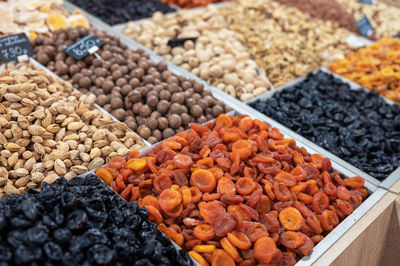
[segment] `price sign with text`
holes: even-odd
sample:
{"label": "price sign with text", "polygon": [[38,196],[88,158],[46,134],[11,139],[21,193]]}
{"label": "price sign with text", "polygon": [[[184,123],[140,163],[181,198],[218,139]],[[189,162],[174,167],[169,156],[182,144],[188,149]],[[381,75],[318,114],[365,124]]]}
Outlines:
{"label": "price sign with text", "polygon": [[85,57],[90,54],[94,53],[99,48],[104,45],[104,41],[93,35],[89,34],[75,43],[71,45],[64,50],[64,52],[73,57],[74,59],[79,60],[83,59]]}
{"label": "price sign with text", "polygon": [[169,40],[167,44],[168,44],[168,46],[172,47],[172,48],[180,46],[183,46],[185,42],[190,40],[191,41],[196,42],[197,38],[198,37],[194,37],[192,38],[181,38],[173,39]]}
{"label": "price sign with text", "polygon": [[31,56],[34,54],[34,50],[30,42],[25,33],[19,33],[21,34],[10,35],[0,38],[0,62],[5,63],[17,60],[19,56]]}

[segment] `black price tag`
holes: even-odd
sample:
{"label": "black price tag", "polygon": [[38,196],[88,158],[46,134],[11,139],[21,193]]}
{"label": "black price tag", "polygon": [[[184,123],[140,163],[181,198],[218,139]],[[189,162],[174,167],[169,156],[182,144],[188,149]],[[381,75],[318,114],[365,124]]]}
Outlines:
{"label": "black price tag", "polygon": [[0,62],[5,63],[17,60],[21,56],[31,56],[34,54],[34,50],[30,42],[25,33],[21,33],[19,34],[11,35],[0,38]]}
{"label": "black price tag", "polygon": [[99,48],[104,45],[104,41],[93,35],[89,34],[75,43],[71,45],[63,51],[77,60],[80,60],[87,56],[87,55],[95,53],[98,49]]}
{"label": "black price tag", "polygon": [[198,38],[196,37],[192,37],[194,38],[181,38],[173,39],[169,40],[167,44],[168,44],[168,46],[172,47],[172,48],[180,46],[183,46],[185,42],[190,40],[194,42],[194,43],[196,42]]}
{"label": "black price tag", "polygon": [[357,26],[361,35],[365,37],[369,37],[373,34],[374,30],[370,22],[366,16],[365,15],[362,19],[357,22]]}
{"label": "black price tag", "polygon": [[372,5],[376,4],[378,1],[379,0],[358,0],[359,3],[362,3]]}

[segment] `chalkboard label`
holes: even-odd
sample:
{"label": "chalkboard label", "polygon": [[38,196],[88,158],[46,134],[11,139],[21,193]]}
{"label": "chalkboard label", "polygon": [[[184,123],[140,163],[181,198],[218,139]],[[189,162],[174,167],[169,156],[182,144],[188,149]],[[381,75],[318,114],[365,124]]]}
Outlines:
{"label": "chalkboard label", "polygon": [[79,60],[83,59],[83,58],[97,50],[96,47],[99,48],[103,45],[104,45],[104,41],[93,35],[89,34],[75,43],[71,45],[64,50],[64,52],[73,57],[74,59]]}
{"label": "chalkboard label", "polygon": [[196,42],[198,38],[196,37],[192,37],[194,38],[181,38],[173,39],[169,40],[167,44],[168,44],[168,46],[172,47],[172,48],[180,46],[183,46],[185,42],[190,40],[191,41]]}
{"label": "chalkboard label", "polygon": [[378,1],[379,0],[358,0],[359,3],[362,3],[372,5],[376,4]]}
{"label": "chalkboard label", "polygon": [[34,54],[34,50],[30,42],[25,33],[19,33],[21,34],[10,35],[0,38],[0,62],[5,63],[17,60],[19,56],[31,56]]}
{"label": "chalkboard label", "polygon": [[366,16],[365,15],[362,19],[357,22],[357,26],[361,35],[365,37],[369,37],[373,34],[374,30],[370,22]]}

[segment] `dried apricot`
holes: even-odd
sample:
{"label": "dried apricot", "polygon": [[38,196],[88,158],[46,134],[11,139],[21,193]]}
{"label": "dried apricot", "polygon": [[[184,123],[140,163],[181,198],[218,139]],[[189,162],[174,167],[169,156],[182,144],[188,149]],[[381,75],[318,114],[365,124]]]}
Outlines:
{"label": "dried apricot", "polygon": [[211,192],[216,186],[216,181],[215,177],[210,171],[203,169],[198,169],[193,172],[190,179],[190,184],[195,187],[199,188],[202,192]]}
{"label": "dried apricot", "polygon": [[364,187],[364,183],[365,183],[364,179],[358,176],[353,177],[344,179],[344,182],[345,186],[353,188],[359,188]]}
{"label": "dried apricot", "polygon": [[116,156],[112,158],[108,161],[108,165],[112,168],[119,169],[126,167],[126,161],[123,157],[117,156]]}
{"label": "dried apricot", "polygon": [[325,193],[321,192],[317,192],[313,197],[312,207],[313,211],[314,211],[319,214],[320,213],[324,210],[328,208],[329,204],[329,200],[328,196]]}
{"label": "dried apricot", "polygon": [[328,232],[333,230],[339,223],[339,219],[335,212],[328,210],[324,210],[321,215],[321,220],[320,220],[322,228]]}
{"label": "dried apricot", "polygon": [[146,208],[148,212],[148,216],[150,221],[156,223],[156,224],[160,224],[163,220],[163,218],[159,211],[159,210],[152,206],[148,205]]}
{"label": "dried apricot", "polygon": [[203,241],[208,241],[214,238],[214,228],[212,225],[208,224],[199,224],[201,225],[197,225],[193,230],[193,236]]}
{"label": "dried apricot", "polygon": [[307,255],[311,253],[314,247],[314,243],[308,236],[303,234],[300,232],[297,233],[304,238],[304,244],[297,248],[303,255]]}
{"label": "dried apricot", "polygon": [[217,249],[213,252],[212,259],[212,266],[235,266],[235,262],[231,255],[230,255],[225,251],[221,249]]}
{"label": "dried apricot", "polygon": [[199,203],[198,208],[199,208],[201,217],[207,222],[211,224],[215,224],[217,217],[222,215],[226,213],[226,210],[218,203],[213,201],[211,202],[203,202]]}
{"label": "dried apricot", "polygon": [[135,171],[139,171],[144,169],[147,165],[147,163],[145,159],[144,159],[135,158],[128,160],[127,164],[127,168]]}
{"label": "dried apricot", "polygon": [[337,208],[343,212],[346,216],[351,214],[353,212],[353,208],[351,204],[349,202],[339,199],[336,200]]}
{"label": "dried apricot", "polygon": [[293,249],[297,248],[303,245],[305,241],[305,240],[300,233],[292,231],[286,231],[280,234],[280,241],[285,247]]}
{"label": "dried apricot", "polygon": [[189,205],[192,201],[192,194],[190,190],[187,186],[182,186],[179,190],[182,195],[182,201],[183,207],[185,207]]}
{"label": "dried apricot", "polygon": [[156,197],[149,195],[147,196],[146,196],[142,199],[141,204],[144,206],[152,206],[159,210],[160,212],[161,210],[161,208]]}
{"label": "dried apricot", "polygon": [[262,195],[260,199],[255,206],[255,208],[259,214],[261,214],[268,213],[271,209],[271,201],[267,196],[263,195]]}
{"label": "dried apricot", "polygon": [[275,243],[273,239],[269,237],[261,237],[263,238],[258,239],[254,245],[254,257],[258,260],[263,263],[268,263],[271,261],[275,254],[277,249]]}
{"label": "dried apricot", "polygon": [[276,233],[279,231],[280,227],[280,225],[278,219],[275,215],[270,214],[272,213],[267,213],[262,215],[261,216],[260,221],[266,228],[270,233]]}
{"label": "dried apricot", "polygon": [[239,194],[245,195],[249,194],[256,188],[256,184],[251,178],[241,177],[236,182],[236,189]]}
{"label": "dried apricot", "polygon": [[197,203],[202,197],[202,193],[199,188],[195,187],[190,187],[189,189],[191,193],[192,198],[192,202],[195,203]]}
{"label": "dried apricot", "polygon": [[107,169],[103,168],[100,168],[95,171],[96,175],[100,178],[108,185],[110,185],[113,180],[113,176]]}
{"label": "dried apricot", "polygon": [[225,237],[220,240],[220,244],[221,246],[224,250],[227,253],[237,262],[241,262],[242,260],[242,259],[236,247],[232,245],[226,237]]}
{"label": "dried apricot", "polygon": [[200,254],[194,251],[190,251],[189,250],[188,255],[191,257],[202,266],[208,266],[209,264]]}
{"label": "dried apricot", "polygon": [[190,167],[193,163],[193,161],[191,157],[190,156],[179,154],[181,155],[176,155],[173,160],[176,167],[181,168],[186,168]]}
{"label": "dried apricot", "polygon": [[296,209],[292,207],[288,207],[284,209],[279,213],[279,220],[285,229],[295,231],[300,229],[303,224],[303,218],[300,212]]}
{"label": "dried apricot", "polygon": [[173,189],[166,189],[162,191],[159,197],[158,201],[161,209],[166,212],[170,211],[177,207],[182,201],[182,196],[180,192],[172,190]]}
{"label": "dried apricot", "polygon": [[297,184],[296,179],[290,174],[286,172],[282,171],[283,172],[278,173],[274,178],[275,181],[289,187],[294,186]]}
{"label": "dried apricot", "polygon": [[245,250],[250,248],[251,246],[251,242],[248,237],[244,233],[237,231],[233,231],[229,233],[228,232],[227,237],[231,244],[240,249]]}
{"label": "dried apricot", "polygon": [[215,249],[216,248],[215,245],[198,245],[193,248],[193,251],[195,251],[199,253],[212,253]]}
{"label": "dried apricot", "polygon": [[235,220],[230,214],[225,212],[226,213],[221,213],[220,215],[216,216],[214,225],[214,229],[215,235],[220,237],[224,236],[229,232],[230,232],[235,228],[236,222]]}
{"label": "dried apricot", "polygon": [[233,195],[236,194],[236,187],[234,183],[229,178],[223,177],[218,180],[217,191],[223,195],[225,194],[229,194]]}
{"label": "dried apricot", "polygon": [[307,174],[305,170],[301,167],[300,166],[296,166],[295,168],[291,170],[290,174],[296,179],[294,180],[300,181],[304,180],[307,176]]}

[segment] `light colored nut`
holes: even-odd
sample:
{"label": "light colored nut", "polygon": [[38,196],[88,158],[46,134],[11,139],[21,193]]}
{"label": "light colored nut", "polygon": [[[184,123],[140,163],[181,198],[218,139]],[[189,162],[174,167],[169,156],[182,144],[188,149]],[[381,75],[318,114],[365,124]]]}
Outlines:
{"label": "light colored nut", "polygon": [[28,176],[25,176],[20,178],[14,183],[16,184],[14,184],[16,188],[19,188],[24,187],[29,183],[30,179]]}
{"label": "light colored nut", "polygon": [[67,170],[65,164],[62,160],[58,159],[54,162],[54,168],[57,174],[61,176],[65,175],[67,172]]}
{"label": "light colored nut", "polygon": [[105,161],[103,158],[97,158],[93,159],[90,163],[89,162],[88,169],[91,170],[98,168],[103,165],[104,165]]}

